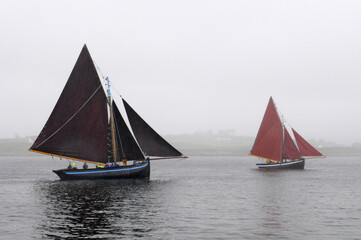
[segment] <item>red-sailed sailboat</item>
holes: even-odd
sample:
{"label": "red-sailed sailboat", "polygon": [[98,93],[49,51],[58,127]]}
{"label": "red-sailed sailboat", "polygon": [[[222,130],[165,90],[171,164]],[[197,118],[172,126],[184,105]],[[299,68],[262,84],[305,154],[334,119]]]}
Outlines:
{"label": "red-sailed sailboat", "polygon": [[325,157],[303,138],[292,128],[292,130],[296,143],[294,142],[278,113],[273,100],[271,96],[267,108],[260,127],[252,149],[249,155],[261,158],[266,159],[266,163],[257,163],[258,168],[279,169],[304,169],[305,162],[305,158]]}

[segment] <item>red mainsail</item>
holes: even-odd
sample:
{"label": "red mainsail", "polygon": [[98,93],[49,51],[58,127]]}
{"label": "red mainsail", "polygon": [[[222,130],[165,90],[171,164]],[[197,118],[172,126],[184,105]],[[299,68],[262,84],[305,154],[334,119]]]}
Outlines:
{"label": "red mainsail", "polygon": [[310,144],[301,136],[292,128],[293,133],[295,137],[300,153],[301,151],[302,156],[324,156]]}
{"label": "red mainsail", "polygon": [[253,147],[251,151],[251,155],[272,160],[281,161],[282,159],[282,149],[283,129],[282,124],[274,103],[272,97],[270,99],[264,116]]}

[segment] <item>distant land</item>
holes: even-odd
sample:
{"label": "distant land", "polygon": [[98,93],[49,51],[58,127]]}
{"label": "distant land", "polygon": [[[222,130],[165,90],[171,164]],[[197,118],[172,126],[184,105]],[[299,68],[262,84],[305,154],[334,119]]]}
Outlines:
{"label": "distant land", "polygon": [[[242,136],[236,135],[234,131],[229,130],[227,131],[220,131],[214,134],[212,131],[200,132],[190,134],[170,135],[166,135],[163,137],[184,154],[189,156],[210,155],[221,155],[225,156],[229,155],[240,156],[244,156],[248,154],[253,144],[254,137]],[[16,137],[9,139],[0,139],[0,156],[35,156],[34,153],[28,151],[36,137],[34,136],[27,137]],[[346,146],[332,142],[322,140],[306,139],[322,153],[327,156],[344,156],[361,155],[361,143],[355,143],[350,146]]]}

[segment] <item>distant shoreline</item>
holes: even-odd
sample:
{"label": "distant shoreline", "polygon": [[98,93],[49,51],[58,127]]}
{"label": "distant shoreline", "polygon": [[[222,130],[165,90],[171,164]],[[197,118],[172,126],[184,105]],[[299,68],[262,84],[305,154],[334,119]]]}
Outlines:
{"label": "distant shoreline", "polygon": [[[215,134],[211,132],[207,132],[191,134],[175,135],[167,135],[163,137],[184,154],[190,156],[247,156],[253,145],[254,138],[252,137],[242,136],[236,135],[231,132],[223,131]],[[0,139],[0,156],[37,156],[28,150],[35,139],[34,135],[29,137],[18,137],[10,139]],[[361,143],[355,143],[351,146],[345,146],[335,143],[322,140],[317,141],[311,139],[310,142],[314,146],[325,156],[361,156]]]}

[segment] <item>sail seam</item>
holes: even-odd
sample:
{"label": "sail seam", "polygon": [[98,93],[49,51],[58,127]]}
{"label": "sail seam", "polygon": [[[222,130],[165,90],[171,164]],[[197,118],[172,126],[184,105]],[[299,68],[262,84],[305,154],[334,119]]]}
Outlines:
{"label": "sail seam", "polygon": [[35,147],[36,148],[40,147],[42,145],[57,133],[66,125],[82,110],[85,106],[93,97],[100,88],[102,85],[101,83],[99,86],[94,92],[87,100],[77,111],[77,112],[74,113],[73,116],[70,117],[63,125],[47,138]]}

